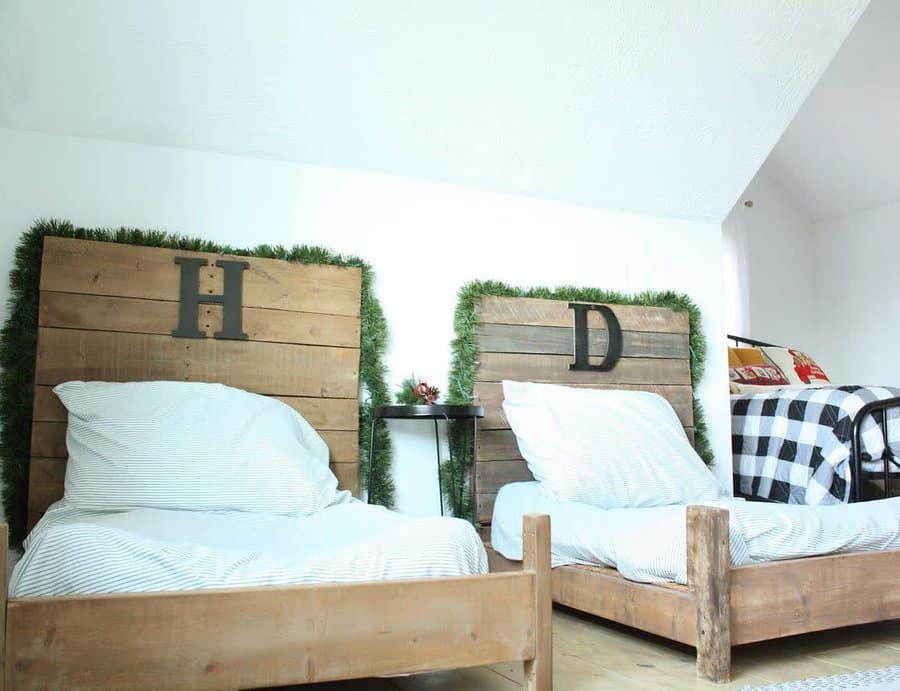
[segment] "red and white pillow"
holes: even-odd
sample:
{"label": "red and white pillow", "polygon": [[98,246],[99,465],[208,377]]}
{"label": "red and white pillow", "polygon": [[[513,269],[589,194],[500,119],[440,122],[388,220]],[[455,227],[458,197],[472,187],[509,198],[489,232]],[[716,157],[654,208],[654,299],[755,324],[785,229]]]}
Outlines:
{"label": "red and white pillow", "polygon": [[790,384],[779,368],[774,365],[764,364],[762,365],[747,365],[729,368],[729,375],[732,384],[749,385],[781,386]]}
{"label": "red and white pillow", "polygon": [[831,382],[820,366],[806,354],[796,349],[775,347],[763,347],[762,351],[766,358],[781,371],[786,378],[788,383],[794,385],[822,386]]}
{"label": "red and white pillow", "polygon": [[831,382],[820,366],[806,354],[796,349],[777,347],[764,347],[760,348],[729,349],[730,366],[729,371],[731,394],[746,394],[770,391],[774,388],[806,388],[826,386]]}

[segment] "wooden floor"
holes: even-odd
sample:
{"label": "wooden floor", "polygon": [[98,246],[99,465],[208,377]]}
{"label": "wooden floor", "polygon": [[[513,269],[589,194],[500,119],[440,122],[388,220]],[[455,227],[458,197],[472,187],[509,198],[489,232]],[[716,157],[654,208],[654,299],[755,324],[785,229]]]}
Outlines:
{"label": "wooden floor", "polygon": [[[825,676],[900,664],[900,620],[795,637],[778,641],[747,645],[736,649],[733,658],[733,682],[728,685],[718,685],[696,679],[692,649],[571,611],[558,609],[554,613],[554,678],[556,691],[631,690],[734,689],[820,676]],[[511,691],[521,688],[521,665],[496,665],[488,667],[394,678],[296,687],[305,691]]]}

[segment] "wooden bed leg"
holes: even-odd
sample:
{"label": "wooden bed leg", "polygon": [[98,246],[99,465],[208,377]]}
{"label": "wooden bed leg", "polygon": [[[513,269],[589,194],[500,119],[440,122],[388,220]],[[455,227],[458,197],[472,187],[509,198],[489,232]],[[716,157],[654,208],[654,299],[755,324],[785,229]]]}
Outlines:
{"label": "wooden bed leg", "polygon": [[731,669],[730,596],[730,569],[729,514],[726,509],[703,506],[688,506],[687,511],[687,572],[688,584],[695,596],[697,605],[697,676],[719,683],[729,682]]}
{"label": "wooden bed leg", "polygon": [[525,678],[523,688],[527,691],[552,691],[552,604],[550,542],[550,517],[546,515],[531,514],[523,517],[523,541],[524,571],[535,573],[535,650],[534,659],[524,661]]}
{"label": "wooden bed leg", "polygon": [[6,687],[6,624],[7,606],[8,576],[7,572],[8,564],[8,526],[5,524],[0,524],[0,559],[0,594],[0,691],[3,691]]}

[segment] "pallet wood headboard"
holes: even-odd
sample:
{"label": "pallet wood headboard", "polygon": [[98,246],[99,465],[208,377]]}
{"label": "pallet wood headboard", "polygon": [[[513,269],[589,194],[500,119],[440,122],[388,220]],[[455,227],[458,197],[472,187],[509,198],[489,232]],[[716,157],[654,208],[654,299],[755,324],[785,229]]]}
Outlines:
{"label": "pallet wood headboard", "polygon": [[[135,381],[166,380],[222,383],[279,399],[299,411],[321,435],[331,450],[331,466],[342,487],[358,495],[358,399],[361,272],[359,268],[301,264],[282,260],[241,257],[53,237],[45,238],[42,264],[28,502],[28,529],[32,527],[51,503],[62,497],[66,462],[66,411],[51,390],[54,385],[71,380]],[[238,304],[244,341],[213,337],[222,330],[233,336],[233,324],[223,327],[223,304],[209,303],[186,309],[181,295],[224,296],[233,308]],[[206,333],[202,338],[176,337],[180,316],[189,327]],[[225,268],[215,264],[222,260],[248,263],[246,267],[230,268],[232,278],[226,290]],[[196,270],[175,261],[177,257],[201,259]],[[183,277],[189,281],[182,292]]]}
{"label": "pallet wood headboard", "polygon": [[[485,407],[485,419],[480,423],[475,471],[476,518],[482,526],[490,523],[496,494],[503,484],[532,479],[502,409],[502,379],[562,384],[592,388],[644,390],[658,393],[668,400],[678,415],[689,438],[693,441],[693,394],[691,383],[688,313],[664,308],[607,304],[621,328],[622,342],[621,359],[608,371],[569,369],[575,358],[574,311],[565,300],[494,297],[482,297],[477,310],[478,367],[475,376],[474,394],[476,403]],[[607,351],[610,332],[600,312],[590,309],[587,313],[587,342],[591,364],[601,364]]]}

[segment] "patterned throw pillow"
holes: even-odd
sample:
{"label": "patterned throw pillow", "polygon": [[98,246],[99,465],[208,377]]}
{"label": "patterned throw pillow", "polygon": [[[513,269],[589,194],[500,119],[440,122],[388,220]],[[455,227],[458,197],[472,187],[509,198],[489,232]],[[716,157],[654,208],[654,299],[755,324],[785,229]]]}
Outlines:
{"label": "patterned throw pillow", "polygon": [[762,349],[768,361],[782,371],[790,384],[825,384],[831,382],[819,365],[806,354],[798,350],[788,348],[766,347]]}
{"label": "patterned throw pillow", "polygon": [[749,365],[751,366],[734,367],[729,369],[729,375],[731,383],[776,386],[781,386],[790,384],[778,367],[771,365]]}
{"label": "patterned throw pillow", "polygon": [[754,347],[739,347],[730,349],[740,363],[736,366],[761,365],[770,364],[764,356],[760,348]]}

